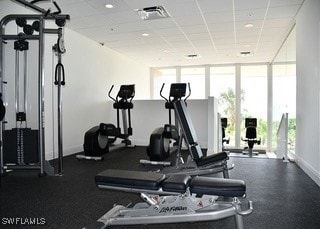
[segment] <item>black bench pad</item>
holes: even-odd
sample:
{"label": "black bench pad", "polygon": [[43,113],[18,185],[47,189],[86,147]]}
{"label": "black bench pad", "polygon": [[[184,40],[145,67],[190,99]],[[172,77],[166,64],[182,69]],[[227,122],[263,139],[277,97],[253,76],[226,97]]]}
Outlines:
{"label": "black bench pad", "polygon": [[191,193],[194,193],[200,195],[214,195],[228,197],[240,197],[244,195],[246,191],[246,187],[245,182],[241,180],[227,179],[220,178],[206,177],[194,177],[191,181],[190,185],[190,189]]}
{"label": "black bench pad", "polygon": [[134,188],[138,189],[157,190],[161,187],[161,182],[166,178],[164,174],[153,172],[132,171],[122,170],[117,170],[109,169],[100,173],[95,176],[95,180],[97,185],[113,186],[117,187]]}
{"label": "black bench pad", "polygon": [[95,176],[96,185],[108,187],[149,190],[160,190],[161,187],[164,192],[184,193],[189,188],[191,193],[199,195],[211,195],[229,197],[240,197],[244,195],[246,191],[246,187],[245,182],[241,180],[207,177],[191,177],[187,175],[177,174],[166,177],[164,174],[152,172],[117,170],[108,169]]}
{"label": "black bench pad", "polygon": [[173,174],[175,175],[170,175],[167,179],[163,181],[162,186],[163,191],[172,192],[185,193],[188,187],[191,180],[191,178],[189,175],[177,174]]}
{"label": "black bench pad", "polygon": [[199,166],[209,165],[210,164],[223,161],[224,160],[228,160],[228,156],[226,152],[219,152],[221,153],[214,154],[207,157],[203,157],[196,161],[196,164]]}

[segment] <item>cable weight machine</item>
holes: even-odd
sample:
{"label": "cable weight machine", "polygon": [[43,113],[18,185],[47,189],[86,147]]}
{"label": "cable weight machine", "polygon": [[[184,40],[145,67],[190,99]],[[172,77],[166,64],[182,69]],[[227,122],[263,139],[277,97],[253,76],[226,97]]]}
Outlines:
{"label": "cable weight machine", "polygon": [[[0,22],[0,91],[6,111],[6,115],[0,125],[0,164],[0,171],[2,176],[9,170],[28,169],[39,170],[39,176],[50,175],[54,175],[54,169],[45,158],[45,131],[44,86],[45,75],[44,66],[44,54],[45,44],[44,39],[46,34],[53,34],[58,36],[57,43],[53,46],[53,50],[56,54],[58,61],[55,71],[55,81],[54,83],[57,87],[58,151],[59,166],[58,171],[58,175],[63,175],[62,118],[62,105],[61,90],[65,82],[64,68],[62,64],[62,55],[65,51],[63,36],[63,28],[67,20],[70,19],[69,15],[62,15],[59,7],[56,2],[52,2],[58,11],[53,12],[41,8],[36,5],[39,0],[32,1],[18,0],[13,1],[36,11],[41,14],[6,15]],[[15,52],[15,67],[13,77],[8,63],[12,64],[8,50],[12,45],[12,41]],[[11,26],[14,22],[17,26],[17,34],[12,34],[6,31],[7,27]],[[57,28],[45,28],[45,21],[54,20]],[[28,55],[31,48],[36,49],[37,55]],[[14,95],[10,94],[10,89],[14,84]],[[32,60],[36,60],[37,64],[31,65]],[[32,91],[30,86],[34,86]],[[16,104],[13,110],[13,104]]]}

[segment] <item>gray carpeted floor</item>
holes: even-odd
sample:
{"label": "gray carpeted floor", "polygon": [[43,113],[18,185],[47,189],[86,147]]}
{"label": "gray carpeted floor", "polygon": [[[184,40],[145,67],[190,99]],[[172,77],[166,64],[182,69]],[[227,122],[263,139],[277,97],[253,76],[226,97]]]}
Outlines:
{"label": "gray carpeted floor", "polygon": [[[109,153],[102,162],[88,161],[77,161],[73,155],[64,159],[65,173],[64,177],[50,177],[38,178],[37,172],[14,171],[1,179],[0,200],[0,228],[29,228],[31,226],[22,225],[8,226],[8,219],[16,217],[21,218],[36,218],[46,225],[31,228],[81,228],[92,223],[112,207],[114,203],[125,204],[132,202],[140,201],[138,195],[125,193],[99,190],[95,187],[94,178],[95,174],[108,168],[134,170],[147,170],[151,168],[139,165],[138,160],[145,157],[145,147],[138,147]],[[230,173],[230,177],[245,180],[247,185],[247,198],[243,201],[246,207],[247,200],[252,200],[254,205],[254,213],[244,218],[245,228],[260,229],[312,229],[320,228],[320,189],[299,167],[291,163],[284,163],[280,160],[270,159],[230,157],[229,163],[234,163],[235,167]],[[126,226],[111,228],[154,229],[191,229],[234,228],[234,222],[232,218],[211,222],[183,224]]]}

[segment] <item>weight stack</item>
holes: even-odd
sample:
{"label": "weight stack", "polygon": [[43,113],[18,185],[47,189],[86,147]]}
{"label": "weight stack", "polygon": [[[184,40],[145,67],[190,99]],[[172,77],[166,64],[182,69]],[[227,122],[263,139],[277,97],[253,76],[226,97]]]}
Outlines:
{"label": "weight stack", "polygon": [[11,163],[19,165],[38,163],[39,161],[38,138],[39,130],[33,130],[30,128],[12,128],[14,129],[4,131],[3,140],[3,151],[4,163],[7,164]]}

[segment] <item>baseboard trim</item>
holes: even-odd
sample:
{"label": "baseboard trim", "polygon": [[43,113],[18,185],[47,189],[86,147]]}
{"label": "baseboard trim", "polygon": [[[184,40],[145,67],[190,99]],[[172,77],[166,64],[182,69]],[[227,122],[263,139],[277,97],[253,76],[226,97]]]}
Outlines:
{"label": "baseboard trim", "polygon": [[295,160],[296,164],[310,177],[320,188],[320,172],[315,170],[312,166],[303,159],[296,154],[295,156]]}

